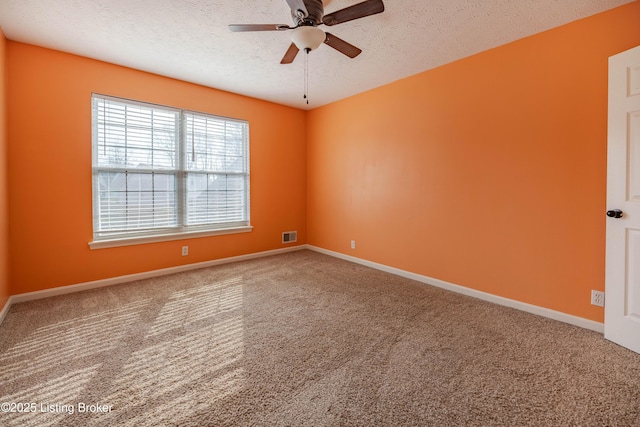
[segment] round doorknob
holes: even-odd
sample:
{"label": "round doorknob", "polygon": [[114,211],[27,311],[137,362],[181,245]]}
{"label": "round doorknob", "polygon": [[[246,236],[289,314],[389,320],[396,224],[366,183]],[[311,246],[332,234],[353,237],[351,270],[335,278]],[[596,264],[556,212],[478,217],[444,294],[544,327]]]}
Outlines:
{"label": "round doorknob", "polygon": [[623,214],[623,212],[619,209],[616,209],[612,210],[608,210],[607,213],[606,213],[608,217],[617,218],[622,218]]}

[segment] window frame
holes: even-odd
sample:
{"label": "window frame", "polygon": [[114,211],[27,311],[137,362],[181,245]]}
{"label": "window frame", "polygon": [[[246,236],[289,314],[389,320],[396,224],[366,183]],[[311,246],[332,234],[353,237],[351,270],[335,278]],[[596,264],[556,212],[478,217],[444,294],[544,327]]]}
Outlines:
{"label": "window frame", "polygon": [[[92,230],[93,240],[89,242],[90,249],[96,249],[202,237],[250,232],[253,228],[250,221],[250,129],[248,121],[185,109],[106,95],[98,93],[91,93],[91,127],[92,137],[91,141],[92,189]],[[111,101],[128,105],[160,110],[176,115],[175,145],[174,152],[176,167],[171,169],[159,167],[140,168],[133,166],[106,166],[98,164],[98,151],[100,146],[98,135],[99,124],[96,115],[96,103],[101,100]],[[175,225],[113,232],[98,230],[100,200],[99,175],[105,173],[171,174],[175,176],[173,195],[175,202]],[[195,117],[239,124],[243,125],[242,154],[239,158],[243,161],[242,172],[237,172],[189,169],[185,159],[188,147],[187,122],[187,115]],[[189,174],[204,174],[231,176],[239,176],[243,178],[242,206],[244,207],[241,220],[221,223],[211,223],[195,225],[187,225],[188,206],[187,183]]]}

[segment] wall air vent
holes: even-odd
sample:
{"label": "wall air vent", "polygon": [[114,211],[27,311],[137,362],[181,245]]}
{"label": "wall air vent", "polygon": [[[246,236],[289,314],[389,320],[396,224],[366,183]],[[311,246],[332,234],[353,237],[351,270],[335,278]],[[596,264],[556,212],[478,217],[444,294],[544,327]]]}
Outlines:
{"label": "wall air vent", "polygon": [[283,244],[296,242],[297,240],[297,231],[291,231],[287,232],[283,232],[282,235],[282,242]]}

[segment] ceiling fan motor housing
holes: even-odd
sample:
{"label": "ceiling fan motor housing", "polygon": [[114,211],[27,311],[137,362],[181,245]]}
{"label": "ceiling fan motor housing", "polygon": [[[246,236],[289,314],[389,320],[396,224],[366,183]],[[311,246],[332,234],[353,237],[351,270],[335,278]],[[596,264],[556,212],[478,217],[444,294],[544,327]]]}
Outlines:
{"label": "ceiling fan motor housing", "polygon": [[324,15],[324,8],[322,0],[303,0],[303,1],[308,13],[306,17],[304,14],[299,14],[295,11],[292,10],[292,14],[293,20],[296,26],[316,26],[322,24],[322,20]]}

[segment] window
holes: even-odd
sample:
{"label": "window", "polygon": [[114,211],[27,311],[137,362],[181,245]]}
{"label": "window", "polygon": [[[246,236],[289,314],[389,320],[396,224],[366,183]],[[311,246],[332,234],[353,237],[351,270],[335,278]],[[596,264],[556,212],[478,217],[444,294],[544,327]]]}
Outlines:
{"label": "window", "polygon": [[90,243],[92,248],[213,234],[250,231],[249,218],[249,177],[248,122],[93,94],[92,100],[93,196],[93,217],[94,241]]}

